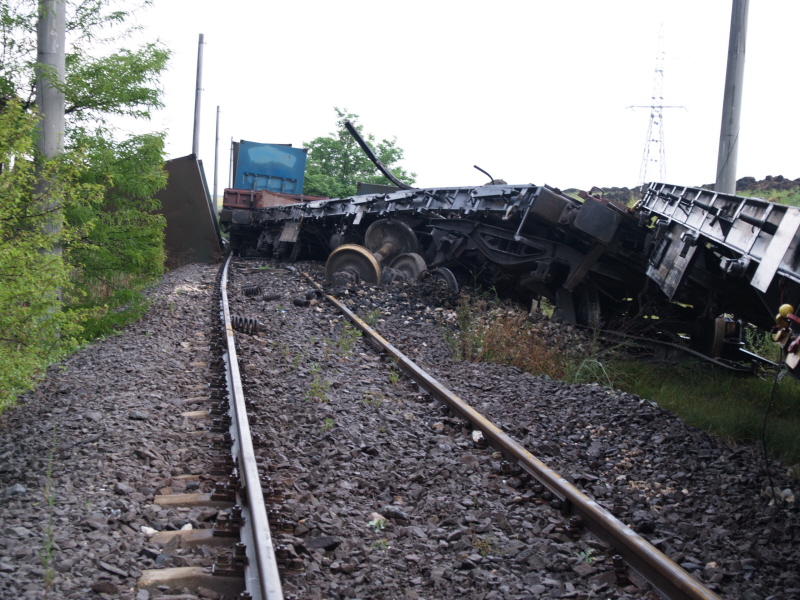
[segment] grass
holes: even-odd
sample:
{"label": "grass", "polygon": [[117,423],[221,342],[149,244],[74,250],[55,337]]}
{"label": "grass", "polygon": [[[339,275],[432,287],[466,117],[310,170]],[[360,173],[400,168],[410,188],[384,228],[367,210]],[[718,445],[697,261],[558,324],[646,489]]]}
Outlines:
{"label": "grass", "polygon": [[[549,346],[549,340],[530,326],[524,311],[512,309],[484,296],[476,299],[461,297],[456,310],[457,327],[445,329],[444,336],[457,359],[475,362],[491,362],[511,365],[536,375],[544,375],[571,383],[595,383],[652,400],[690,424],[735,443],[751,444],[761,439],[762,426],[773,383],[773,376],[766,372],[761,378],[736,374],[702,363],[689,363],[669,366],[644,362],[626,357],[620,348],[604,348],[593,339],[587,343],[589,350],[582,356],[570,356]],[[767,423],[765,438],[768,449],[790,463],[800,463],[800,383],[791,377],[784,377],[778,384]],[[779,352],[766,333],[746,329],[745,338],[750,350],[777,361]]]}
{"label": "grass", "polygon": [[567,364],[562,355],[545,345],[535,341],[531,325],[526,319],[526,312],[518,310],[510,310],[493,299],[482,297],[473,302],[467,296],[461,296],[456,309],[457,330],[445,329],[444,334],[446,340],[457,359],[475,362],[489,362],[512,365],[528,372],[548,376],[555,379],[564,379],[567,374]]}
{"label": "grass", "polygon": [[[753,443],[761,439],[762,426],[773,383],[772,375],[762,378],[742,376],[707,367],[704,363],[669,367],[627,360],[617,362],[625,372],[628,381],[620,387],[624,390],[655,401],[662,407],[678,415],[688,423],[737,443]],[[783,377],[777,386],[765,432],[767,447],[790,463],[800,463],[800,383],[791,377]]]}
{"label": "grass", "polygon": [[336,343],[342,353],[348,356],[351,354],[354,345],[357,340],[362,337],[362,333],[357,329],[348,321],[343,321],[338,338]]}
{"label": "grass", "polygon": [[736,193],[744,196],[757,197],[761,197],[768,201],[795,206],[800,206],[800,190],[795,188],[786,190],[774,189],[744,190]]}
{"label": "grass", "polygon": [[55,572],[52,565],[55,554],[55,528],[54,524],[55,494],[53,488],[53,479],[52,475],[54,462],[54,457],[57,439],[57,425],[54,424],[45,480],[44,499],[47,507],[48,519],[44,532],[44,537],[42,548],[39,552],[39,557],[42,565],[45,591],[45,596],[49,595],[49,591],[55,578]]}
{"label": "grass", "polygon": [[326,393],[328,392],[331,383],[318,377],[315,377],[304,397],[305,401],[313,401],[322,403],[330,401]]}

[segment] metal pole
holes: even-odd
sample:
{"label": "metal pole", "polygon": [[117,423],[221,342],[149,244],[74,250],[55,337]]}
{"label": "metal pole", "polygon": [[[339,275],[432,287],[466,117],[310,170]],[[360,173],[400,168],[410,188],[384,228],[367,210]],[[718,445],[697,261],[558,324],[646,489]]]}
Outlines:
{"label": "metal pole", "polygon": [[196,82],[196,92],[193,136],[192,153],[196,158],[199,153],[200,116],[202,84],[202,68],[203,56],[204,34],[199,34],[198,52]]}
{"label": "metal pole", "polygon": [[213,195],[213,203],[215,211],[218,210],[217,201],[218,170],[219,123],[220,111],[220,107],[217,105],[216,118],[215,150],[214,157],[214,172]]}
{"label": "metal pole", "polygon": [[229,176],[228,187],[233,189],[233,137],[231,137],[230,148],[229,172]]}
{"label": "metal pole", "polygon": [[739,129],[745,58],[746,35],[749,0],[733,0],[727,65],[717,169],[716,184],[715,188],[718,193],[736,194],[736,173]]}
{"label": "metal pole", "polygon": [[[36,83],[36,105],[41,114],[40,127],[37,148],[43,159],[52,158],[63,151],[65,120],[65,97],[63,92],[58,89],[65,78],[65,54],[66,0],[40,0],[37,27],[37,63],[35,67]],[[50,182],[40,179],[36,186],[37,195],[41,198],[42,210],[53,211],[45,223],[44,230],[47,234],[58,234],[61,230],[61,217],[55,210],[61,202],[50,191]],[[61,245],[55,244],[42,252],[61,254]]]}

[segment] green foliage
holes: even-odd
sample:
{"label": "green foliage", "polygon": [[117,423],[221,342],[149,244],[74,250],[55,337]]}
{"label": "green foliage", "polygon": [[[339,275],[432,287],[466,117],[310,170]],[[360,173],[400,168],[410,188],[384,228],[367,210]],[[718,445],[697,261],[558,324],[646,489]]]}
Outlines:
{"label": "green foliage", "polygon": [[377,323],[381,315],[381,312],[379,308],[375,308],[364,315],[363,320],[368,326],[374,327]]}
{"label": "green foliage", "polygon": [[741,196],[754,197],[759,197],[769,201],[781,204],[786,204],[794,206],[800,206],[800,179],[790,180],[779,175],[777,176],[768,176],[763,180],[757,181],[752,177],[745,177],[738,180],[736,193]]}
{"label": "green foliage", "polygon": [[162,107],[161,97],[162,91],[158,86],[159,75],[165,69],[170,53],[165,49],[155,44],[148,44],[135,51],[123,50],[108,56],[98,58],[71,53],[66,62],[67,74],[65,90],[67,101],[66,114],[81,120],[90,119],[104,121],[107,114],[125,115],[141,118],[150,118],[150,110]]}
{"label": "green foliage", "polygon": [[360,402],[366,405],[372,406],[374,408],[380,408],[383,402],[386,398],[379,392],[365,392]]}
{"label": "green foliage", "polygon": [[344,126],[345,120],[350,120],[371,146],[382,163],[400,180],[410,184],[415,182],[416,173],[409,173],[395,164],[403,159],[404,151],[396,145],[396,140],[383,140],[377,144],[373,135],[364,136],[361,125],[356,124],[357,115],[335,108],[338,117],[337,131],[326,137],[320,137],[304,144],[309,150],[304,187],[304,194],[338,198],[352,196],[357,192],[356,182],[361,182],[388,185],[393,184],[380,173],[364,153]]}
{"label": "green foliage", "polygon": [[349,356],[352,352],[354,343],[360,338],[363,337],[361,331],[357,329],[348,321],[344,321],[341,327],[339,337],[336,343],[341,351],[345,356]]}
{"label": "green foliage", "polygon": [[392,546],[387,538],[382,538],[377,540],[376,540],[371,543],[371,547],[378,550],[387,550]]}
{"label": "green foliage", "polygon": [[497,553],[498,549],[497,543],[497,539],[491,536],[485,538],[481,538],[474,533],[472,535],[472,547],[483,557]]}
{"label": "green foliage", "polygon": [[387,524],[387,519],[377,516],[366,524],[373,530],[373,532],[378,533],[382,531],[386,528]]}
{"label": "green foliage", "polygon": [[96,318],[85,324],[84,336],[88,339],[107,334],[140,316],[147,307],[142,291],[157,280],[163,272],[164,257],[163,240],[165,221],[163,216],[154,213],[160,205],[152,196],[166,185],[166,173],[163,169],[164,134],[151,134],[135,136],[121,142],[115,140],[112,133],[101,129],[92,133],[82,129],[73,133],[75,147],[84,149],[88,168],[82,175],[79,181],[101,187],[104,191],[103,202],[94,205],[75,207],[64,212],[69,224],[89,231],[80,243],[66,247],[65,252],[76,268],[73,272],[73,280],[85,293],[78,307],[104,307]]}
{"label": "green foliage", "polygon": [[[0,0],[0,333],[0,410],[11,403],[18,392],[29,388],[46,365],[89,338],[110,333],[140,315],[147,305],[142,291],[163,273],[163,217],[155,214],[159,206],[153,195],[166,184],[163,150],[164,134],[150,134],[120,139],[104,125],[108,114],[148,118],[151,110],[162,106],[158,79],[171,53],[159,45],[149,44],[137,49],[118,48],[104,56],[95,51],[103,44],[116,43],[123,35],[116,28],[131,15],[130,3],[125,11],[115,10],[113,0],[74,0],[67,3],[66,79],[60,84],[66,97],[65,153],[48,163],[36,154],[35,75],[38,9],[38,0]],[[151,0],[141,0],[139,7],[149,5]]]}
{"label": "green foliage", "polygon": [[[57,214],[43,209],[42,199],[35,191],[37,175],[34,165],[29,159],[34,153],[37,120],[33,115],[24,112],[17,102],[9,102],[0,112],[0,270],[0,410],[11,403],[16,394],[32,386],[32,378],[41,372],[45,366],[79,344],[80,323],[90,316],[90,312],[74,305],[62,306],[57,290],[66,296],[80,298],[80,293],[70,282],[70,265],[60,253],[48,251],[55,246],[79,245],[81,237],[87,235],[88,228],[63,227],[57,237],[45,233],[45,225],[58,218]],[[48,193],[69,210],[80,210],[98,203],[101,197],[100,187],[79,180],[83,171],[82,156],[76,153],[67,153],[55,160],[39,165],[39,173],[51,183]]]}
{"label": "green foliage", "polygon": [[304,397],[304,400],[309,401],[313,401],[323,403],[328,402],[327,392],[330,387],[330,382],[329,382],[318,377],[315,377]]}
{"label": "green foliage", "polygon": [[[128,115],[141,118],[149,118],[151,109],[161,107],[161,91],[158,85],[158,78],[166,65],[170,52],[158,44],[148,44],[136,50],[120,49],[106,56],[95,56],[90,50],[99,45],[117,41],[112,32],[135,12],[136,8],[151,4],[151,0],[144,0],[126,11],[113,10],[111,0],[75,0],[67,4],[67,30],[68,46],[65,59],[66,77],[63,88],[66,98],[66,113],[74,120],[103,122],[108,114]],[[36,84],[33,68],[37,59],[37,46],[36,25],[38,17],[38,0],[0,0],[0,101],[0,107],[12,100],[19,100],[25,110],[33,108]]]}

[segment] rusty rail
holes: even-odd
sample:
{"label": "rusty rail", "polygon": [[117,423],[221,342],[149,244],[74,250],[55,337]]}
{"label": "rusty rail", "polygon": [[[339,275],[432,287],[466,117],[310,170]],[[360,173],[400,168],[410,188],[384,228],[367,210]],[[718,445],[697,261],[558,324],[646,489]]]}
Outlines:
{"label": "rusty rail", "polygon": [[[630,566],[667,598],[671,600],[720,600],[719,596],[691,577],[687,572],[648,542],[530,453],[514,440],[408,358],[333,296],[326,294],[326,299],[345,315],[363,332],[368,335],[396,359],[398,365],[410,378],[435,399],[444,403],[479,430],[491,445],[519,463],[520,467],[561,500],[561,510],[566,514],[580,517],[589,531],[612,546]],[[303,274],[317,289],[322,289],[309,275]]]}
{"label": "rusty rail", "polygon": [[221,308],[225,331],[227,348],[225,358],[230,397],[230,410],[232,423],[230,431],[233,442],[232,450],[234,463],[238,466],[241,485],[244,525],[240,531],[241,541],[246,544],[247,564],[245,571],[246,590],[254,600],[283,600],[281,582],[275,555],[254,451],[241,380],[227,295],[227,279],[231,256],[230,254],[223,269],[221,285]]}

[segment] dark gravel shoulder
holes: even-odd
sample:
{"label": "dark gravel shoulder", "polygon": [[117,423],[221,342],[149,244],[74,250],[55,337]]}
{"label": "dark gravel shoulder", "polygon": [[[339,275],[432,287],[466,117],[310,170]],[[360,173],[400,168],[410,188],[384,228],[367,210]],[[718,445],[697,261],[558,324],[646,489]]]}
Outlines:
{"label": "dark gravel shoulder", "polygon": [[208,347],[204,339],[210,328],[211,286],[217,267],[194,265],[168,273],[151,294],[152,306],[145,317],[118,335],[92,344],[50,368],[37,389],[21,397],[17,406],[0,415],[0,598],[134,598],[134,587],[141,568],[188,565],[190,557],[175,551],[170,557],[149,543],[142,526],[158,530],[208,526],[216,511],[166,511],[153,504],[154,494],[208,488],[208,436],[205,423],[190,422],[180,414],[203,406],[207,375]]}

